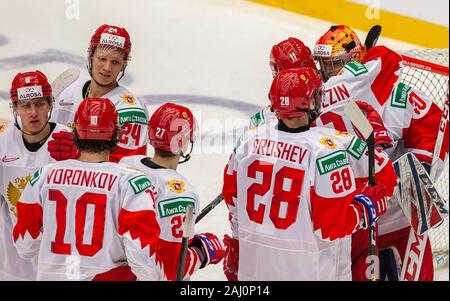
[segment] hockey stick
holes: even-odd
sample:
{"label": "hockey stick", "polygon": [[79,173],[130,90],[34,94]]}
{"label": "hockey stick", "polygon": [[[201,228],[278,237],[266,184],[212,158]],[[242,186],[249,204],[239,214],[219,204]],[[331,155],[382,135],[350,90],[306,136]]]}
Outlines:
{"label": "hockey stick", "polygon": [[[359,108],[355,102],[350,102],[345,106],[344,111],[346,115],[362,135],[366,141],[368,148],[368,163],[369,177],[368,186],[375,186],[375,169],[374,152],[375,148],[374,139],[374,133],[373,128],[367,119],[364,114]],[[375,263],[375,259],[377,255],[376,236],[376,224],[369,226],[369,256],[368,258],[370,261],[368,266],[373,268],[371,275],[373,275],[371,281],[377,281],[377,273],[374,271],[378,268]]]}
{"label": "hockey stick", "polygon": [[69,68],[60,74],[51,84],[53,97],[57,96],[65,89],[75,81],[77,80],[80,75],[80,73],[79,69],[75,68]]}
{"label": "hockey stick", "polygon": [[196,218],[195,223],[197,223],[207,214],[219,204],[223,199],[223,198],[222,194],[220,194],[204,208],[202,210],[198,216]]}
{"label": "hockey stick", "polygon": [[364,44],[367,52],[370,48],[371,48],[375,46],[381,33],[382,28],[381,27],[380,25],[374,25],[369,31],[367,35]]}
{"label": "hockey stick", "polygon": [[185,220],[183,226],[183,235],[182,240],[178,265],[177,272],[176,281],[182,281],[183,279],[187,253],[189,237],[192,232],[193,205],[187,205],[186,207],[186,211]]}

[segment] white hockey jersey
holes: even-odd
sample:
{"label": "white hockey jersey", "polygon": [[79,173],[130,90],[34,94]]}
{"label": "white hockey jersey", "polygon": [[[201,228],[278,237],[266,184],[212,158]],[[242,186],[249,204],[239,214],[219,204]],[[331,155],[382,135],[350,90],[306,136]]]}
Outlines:
{"label": "white hockey jersey", "polygon": [[[49,163],[54,161],[50,156],[47,149],[47,145],[50,138],[35,152],[31,152],[27,150],[24,144],[22,134],[12,123],[0,125],[0,235],[0,280],[34,280],[36,276],[36,259],[23,259],[19,257],[13,243],[12,236],[12,230],[17,216],[16,205],[27,183],[37,169]],[[70,131],[70,129],[62,125],[56,125],[53,132],[65,130]]]}
{"label": "white hockey jersey", "polygon": [[[355,188],[367,179],[368,171],[366,144],[353,135],[324,128],[315,128],[299,133],[280,132],[276,129],[277,123],[273,122],[247,132],[238,143],[225,169],[224,182],[222,193],[230,212],[233,237],[239,240],[239,280],[351,280],[350,235],[361,227],[361,212],[352,204]],[[393,194],[396,178],[392,165],[384,152],[376,151],[376,180],[385,183],[389,194]]]}
{"label": "white hockey jersey", "polygon": [[153,204],[152,182],[142,173],[132,170],[111,162],[89,163],[76,160],[66,160],[45,166],[34,173],[17,204],[18,219],[13,231],[13,238],[20,256],[26,258],[38,257],[37,280],[131,280],[134,275],[129,272],[128,264],[133,273],[141,280],[158,280],[163,278],[163,263],[160,258],[159,241],[160,228],[156,219]]}
{"label": "white hockey jersey", "polygon": [[[161,237],[165,266],[176,266],[178,262],[183,232],[183,223],[187,205],[194,205],[194,217],[192,223],[191,230],[195,228],[195,219],[199,212],[200,207],[198,194],[196,190],[189,182],[189,181],[175,170],[163,168],[150,168],[141,161],[147,157],[138,155],[137,156],[125,157],[118,163],[138,169],[144,172],[150,180],[154,186],[156,215],[161,228]],[[199,269],[201,262],[197,253],[189,249],[186,260],[185,277],[191,276]],[[176,280],[176,274],[165,270],[167,279],[172,280]],[[194,232],[190,233],[190,239],[192,239]]]}
{"label": "white hockey jersey", "polygon": [[[125,88],[120,85],[101,97],[108,98],[114,103],[119,114],[119,125],[121,129],[118,144],[112,153],[110,159],[113,162],[118,162],[122,157],[131,155],[146,154],[146,146],[148,142],[148,122],[149,114],[145,105]],[[81,77],[73,83],[59,94],[55,99],[55,105],[52,115],[51,120],[68,126],[73,128],[74,117],[78,107],[83,99],[82,91],[84,86],[89,79]]]}

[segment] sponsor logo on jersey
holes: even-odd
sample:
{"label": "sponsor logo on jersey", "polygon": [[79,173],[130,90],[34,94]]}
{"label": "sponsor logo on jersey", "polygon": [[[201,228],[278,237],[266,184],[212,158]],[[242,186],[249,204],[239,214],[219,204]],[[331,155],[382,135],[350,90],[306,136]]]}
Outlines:
{"label": "sponsor logo on jersey", "polygon": [[32,86],[28,87],[20,88],[17,89],[18,99],[20,101],[43,97],[42,87],[40,86]]}
{"label": "sponsor logo on jersey", "polygon": [[364,64],[354,61],[347,63],[344,67],[345,69],[351,73],[356,77],[366,73],[368,73],[368,71]]}
{"label": "sponsor logo on jersey", "polygon": [[195,199],[188,197],[178,197],[176,198],[175,198],[164,200],[158,202],[158,208],[159,214],[161,218],[175,215],[184,214],[186,213],[186,207],[191,204],[194,208],[194,214],[195,212]]}
{"label": "sponsor logo on jersey", "polygon": [[120,98],[123,102],[129,105],[134,106],[136,105],[136,100],[134,96],[132,95],[121,95]]}
{"label": "sponsor logo on jersey", "polygon": [[174,179],[167,181],[169,188],[172,192],[179,193],[181,193],[185,191],[185,184],[183,181],[175,179]]}
{"label": "sponsor logo on jersey", "polygon": [[59,105],[62,106],[70,106],[74,105],[74,102],[66,101],[65,99],[61,99],[60,101],[59,99]]}
{"label": "sponsor logo on jersey", "polygon": [[120,109],[118,110],[119,116],[119,124],[121,125],[129,123],[147,125],[148,120],[146,114],[144,110],[136,108],[129,108],[125,109]]}
{"label": "sponsor logo on jersey", "polygon": [[8,157],[5,155],[4,157],[3,155],[2,162],[5,163],[12,162],[17,160],[20,158],[18,157]]}
{"label": "sponsor logo on jersey", "polygon": [[347,152],[352,156],[358,160],[361,158],[361,157],[365,152],[367,148],[367,144],[363,141],[355,136],[354,136],[350,143],[350,144],[347,149]]}
{"label": "sponsor logo on jersey", "polygon": [[343,132],[336,130],[335,131],[335,135],[338,136],[344,137],[348,137],[352,136],[351,134],[347,132]]}
{"label": "sponsor logo on jersey", "polygon": [[318,168],[320,175],[322,175],[341,168],[345,166],[349,165],[348,160],[346,155],[346,151],[340,150],[331,154],[321,157],[316,160],[316,164]]}
{"label": "sponsor logo on jersey", "polygon": [[403,83],[399,83],[394,89],[391,95],[391,102],[390,102],[392,107],[402,108],[406,108],[409,92],[412,88],[408,86]]}
{"label": "sponsor logo on jersey", "polygon": [[326,148],[330,149],[334,149],[336,148],[336,144],[334,140],[332,138],[326,137],[322,137],[324,138],[321,138],[319,142],[324,145],[325,145]]}
{"label": "sponsor logo on jersey", "polygon": [[16,208],[18,200],[19,200],[22,193],[31,177],[31,175],[28,175],[23,178],[18,177],[14,181],[14,183],[10,182],[8,184],[6,194],[9,205],[10,210],[17,218],[17,212]]}
{"label": "sponsor logo on jersey", "polygon": [[134,177],[128,180],[128,181],[132,188],[135,194],[142,193],[140,192],[144,191],[149,188],[153,189],[154,187],[151,182],[148,178],[147,176],[142,174]]}

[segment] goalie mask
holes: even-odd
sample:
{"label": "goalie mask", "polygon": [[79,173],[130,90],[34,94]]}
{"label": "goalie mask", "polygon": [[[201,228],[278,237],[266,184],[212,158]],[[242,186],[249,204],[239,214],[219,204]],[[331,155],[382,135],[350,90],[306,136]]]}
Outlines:
{"label": "goalie mask", "polygon": [[322,93],[322,85],[321,78],[313,68],[307,67],[300,68],[286,69],[279,72],[273,80],[269,93],[269,99],[278,119],[285,118],[295,118],[307,115],[311,123],[317,116],[320,110]]}
{"label": "goalie mask", "polygon": [[320,65],[320,68],[324,81],[331,77],[337,75],[344,65],[353,60],[360,62],[364,57],[366,50],[356,34],[351,28],[345,25],[336,25],[331,27],[326,33],[319,38],[314,47],[314,59],[318,61]]}
{"label": "goalie mask", "polygon": [[[186,107],[172,103],[165,103],[154,112],[149,121],[148,128],[148,134],[151,145],[156,149],[178,155],[179,155],[185,159],[181,163],[186,162],[190,157],[195,139],[195,134],[197,126],[196,121],[191,111]],[[191,146],[189,153],[187,151],[190,144]]]}

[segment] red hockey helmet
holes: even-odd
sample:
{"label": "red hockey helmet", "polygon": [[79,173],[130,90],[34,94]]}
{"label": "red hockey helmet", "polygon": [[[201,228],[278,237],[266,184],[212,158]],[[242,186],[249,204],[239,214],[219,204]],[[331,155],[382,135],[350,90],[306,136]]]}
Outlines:
{"label": "red hockey helmet", "polygon": [[108,98],[85,98],[80,104],[75,115],[74,121],[77,134],[80,140],[101,140],[108,141],[112,140],[115,133],[118,127],[118,114],[114,105]]}
{"label": "red hockey helmet", "polygon": [[270,53],[270,66],[274,77],[279,71],[290,68],[310,67],[315,68],[315,63],[314,63],[310,49],[306,46],[305,46],[303,42],[296,38],[291,37],[273,46]]}
{"label": "red hockey helmet", "polygon": [[17,103],[19,101],[27,101],[31,99],[40,98],[45,97],[52,98],[52,89],[46,77],[42,72],[38,71],[29,72],[19,73],[13,79],[10,91],[10,97],[13,103]]}
{"label": "red hockey helmet", "polygon": [[362,61],[366,52],[365,48],[354,31],[349,27],[345,25],[334,25],[326,33],[319,38],[314,47],[314,59],[318,60],[320,64],[321,70],[327,78],[330,76],[334,75],[347,63],[353,60]]}
{"label": "red hockey helmet", "polygon": [[130,55],[131,49],[131,42],[129,34],[125,28],[104,24],[99,27],[95,32],[91,38],[88,50],[89,56],[92,55],[96,47],[100,45],[111,46],[121,49],[126,53],[126,59]]}
{"label": "red hockey helmet", "polygon": [[148,128],[148,134],[150,143],[154,148],[174,154],[181,154],[185,153],[190,142],[194,142],[196,129],[196,121],[191,111],[186,107],[172,103],[165,103],[154,112],[149,121]]}
{"label": "red hockey helmet", "polygon": [[278,119],[285,118],[292,118],[301,117],[307,114],[313,119],[317,116],[321,103],[321,85],[318,84],[319,77],[314,69],[310,67],[304,67],[302,68],[297,68],[281,70],[276,76],[273,81],[269,93],[269,99]]}

